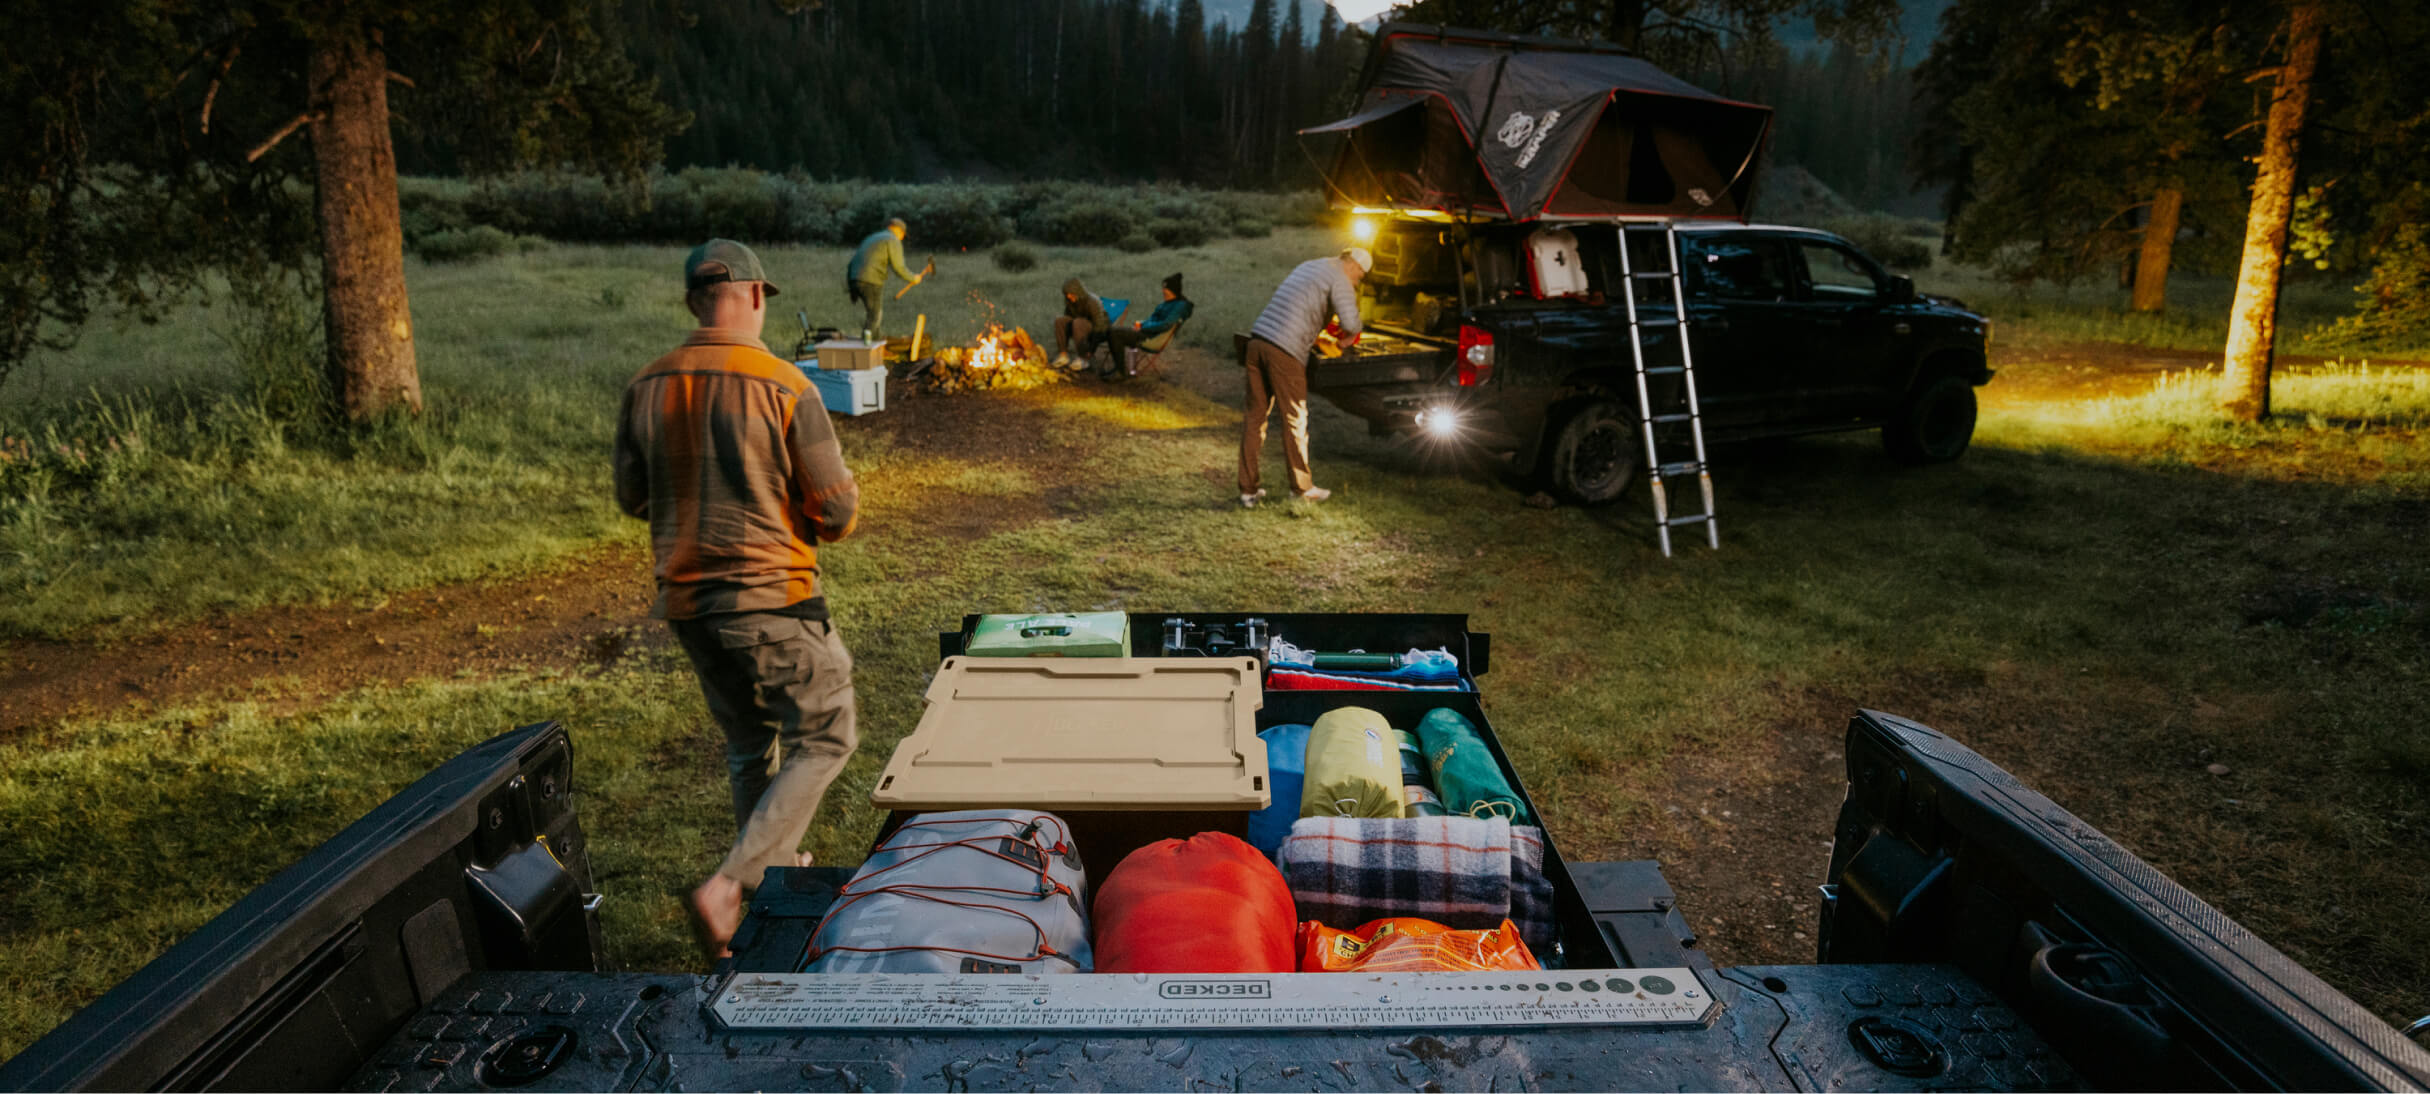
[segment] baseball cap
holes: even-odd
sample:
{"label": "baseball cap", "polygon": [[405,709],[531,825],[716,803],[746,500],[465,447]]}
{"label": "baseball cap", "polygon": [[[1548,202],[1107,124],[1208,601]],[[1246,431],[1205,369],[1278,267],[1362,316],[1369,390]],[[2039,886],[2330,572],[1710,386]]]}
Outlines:
{"label": "baseball cap", "polygon": [[722,282],[762,282],[767,295],[776,295],[779,290],[772,284],[768,284],[762,264],[754,252],[742,243],[718,237],[700,245],[689,253],[685,262],[685,286],[687,291]]}
{"label": "baseball cap", "polygon": [[1344,250],[1340,255],[1351,260],[1361,269],[1362,274],[1372,272],[1373,260],[1371,253],[1366,249],[1358,247],[1352,247]]}

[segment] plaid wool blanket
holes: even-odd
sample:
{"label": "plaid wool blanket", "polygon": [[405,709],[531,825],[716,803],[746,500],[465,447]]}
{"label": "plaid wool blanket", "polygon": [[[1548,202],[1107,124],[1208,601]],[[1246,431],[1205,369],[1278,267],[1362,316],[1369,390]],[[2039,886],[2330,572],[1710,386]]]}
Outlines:
{"label": "plaid wool blanket", "polygon": [[1542,830],[1512,825],[1504,818],[1432,817],[1393,819],[1318,817],[1298,820],[1281,847],[1280,863],[1302,918],[1347,931],[1386,917],[1416,917],[1457,929],[1491,929],[1508,917],[1538,956],[1552,955],[1557,932],[1552,887],[1545,874]]}

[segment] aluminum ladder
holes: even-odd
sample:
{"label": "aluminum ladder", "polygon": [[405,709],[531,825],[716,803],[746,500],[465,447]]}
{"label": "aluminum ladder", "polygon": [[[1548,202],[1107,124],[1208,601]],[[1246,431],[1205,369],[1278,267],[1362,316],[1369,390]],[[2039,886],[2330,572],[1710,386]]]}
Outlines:
{"label": "aluminum ladder", "polygon": [[[1664,557],[1672,557],[1671,529],[1701,523],[1710,549],[1719,549],[1713,490],[1701,424],[1676,221],[1664,221],[1657,224],[1620,224],[1619,239],[1631,353],[1647,472],[1657,533]],[[1646,327],[1676,326],[1677,365],[1647,365]],[[1697,480],[1702,511],[1675,516],[1671,513],[1667,480],[1692,476]],[[1656,280],[1669,283],[1672,312],[1668,318],[1646,318],[1640,314],[1639,286]],[[1662,458],[1657,428],[1685,423],[1693,459],[1665,462]],[[1660,270],[1637,270],[1631,252],[1632,237],[1645,238],[1660,235],[1668,267]],[[1649,377],[1679,376],[1678,398],[1672,407],[1656,408]]]}

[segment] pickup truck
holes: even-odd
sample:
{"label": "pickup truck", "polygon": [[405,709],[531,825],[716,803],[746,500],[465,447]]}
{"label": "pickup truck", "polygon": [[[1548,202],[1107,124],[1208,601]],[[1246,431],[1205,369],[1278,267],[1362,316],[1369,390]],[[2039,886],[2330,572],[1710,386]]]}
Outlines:
{"label": "pickup truck", "polygon": [[[1662,227],[1647,224],[1459,221],[1396,213],[1371,221],[1375,266],[1360,288],[1368,335],[1340,357],[1312,360],[1309,390],[1368,422],[1371,432],[1470,445],[1504,456],[1538,487],[1579,505],[1611,501],[1642,476],[1644,447],[1624,283],[1636,285],[1648,368],[1678,364],[1678,328],[1668,280],[1623,278],[1621,247],[1638,274],[1672,268]],[[1841,237],[1809,228],[1682,220],[1677,227],[1689,349],[1706,438],[1714,442],[1877,428],[1891,457],[1910,465],[1955,460],[1968,448],[1977,415],[1973,388],[1989,381],[1990,321],[1954,300],[1922,293]],[[1558,291],[1545,285],[1535,266],[1549,236],[1562,237],[1555,261],[1575,263],[1579,276]],[[1655,412],[1681,405],[1678,374],[1648,377]]]}
{"label": "pickup truck", "polygon": [[[1575,862],[1556,844],[1563,825],[1526,794],[1495,727],[1475,686],[1490,671],[1495,644],[1458,614],[1192,614],[1189,625],[1265,632],[1320,649],[1443,649],[1459,658],[1461,688],[1432,691],[1281,691],[1244,664],[1257,728],[1307,721],[1347,703],[1407,725],[1440,706],[1468,718],[1528,812],[1546,824],[1542,870],[1553,887],[1558,936],[1536,972],[1201,974],[842,973],[805,971],[814,934],[850,867],[769,870],[726,959],[712,970],[610,971],[603,950],[571,732],[551,721],[505,733],[440,766],[260,888],[0,1068],[0,1090],[663,1090],[698,1089],[925,1090],[1700,1090],[2424,1089],[2430,1054],[2073,815],[1944,734],[1883,712],[1857,711],[1846,726],[1847,797],[1814,872],[1823,896],[1811,964],[1720,966],[1698,944],[1657,862]],[[1158,643],[1160,613],[1130,617],[1130,661],[1064,662],[1075,679],[1192,652]],[[939,637],[945,674],[962,651],[970,620]]]}

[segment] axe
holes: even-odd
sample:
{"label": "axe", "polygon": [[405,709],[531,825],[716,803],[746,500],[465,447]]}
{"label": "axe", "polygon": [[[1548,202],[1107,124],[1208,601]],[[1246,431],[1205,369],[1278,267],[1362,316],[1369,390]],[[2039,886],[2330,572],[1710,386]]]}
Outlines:
{"label": "axe", "polygon": [[[927,258],[922,270],[917,274],[923,281],[934,274],[936,268],[933,255]],[[907,282],[895,295],[894,299],[900,299],[913,287],[914,283]]]}

